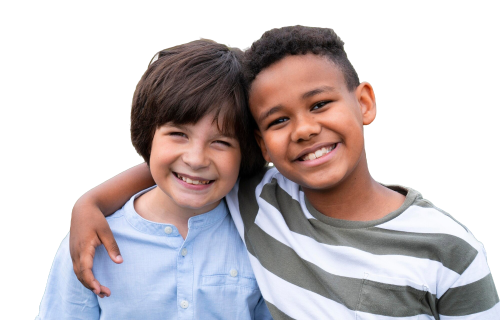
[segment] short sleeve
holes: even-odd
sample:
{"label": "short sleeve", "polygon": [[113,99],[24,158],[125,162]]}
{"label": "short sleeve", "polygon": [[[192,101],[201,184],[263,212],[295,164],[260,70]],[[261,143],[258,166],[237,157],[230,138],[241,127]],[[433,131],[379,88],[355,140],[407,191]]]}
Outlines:
{"label": "short sleeve", "polygon": [[495,320],[500,319],[500,307],[498,294],[494,284],[493,279],[486,261],[486,254],[484,250],[479,250],[477,255],[474,260],[449,289],[438,299],[437,308],[441,319],[450,319],[470,320],[474,319],[489,320]]}
{"label": "short sleeve", "polygon": [[82,285],[74,274],[69,249],[69,233],[61,244],[56,254],[48,279],[45,291],[36,320],[58,320],[62,319],[73,320],[86,320],[99,319],[100,315],[99,306],[96,295]]}

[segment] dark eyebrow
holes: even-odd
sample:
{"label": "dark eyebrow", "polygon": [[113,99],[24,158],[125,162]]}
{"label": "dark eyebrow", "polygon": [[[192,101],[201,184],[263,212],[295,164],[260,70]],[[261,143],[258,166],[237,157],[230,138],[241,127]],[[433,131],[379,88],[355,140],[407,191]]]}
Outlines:
{"label": "dark eyebrow", "polygon": [[322,86],[322,87],[314,89],[305,93],[302,95],[302,99],[306,99],[318,94],[325,92],[328,92],[335,91],[335,88],[328,86]]}
{"label": "dark eyebrow", "polygon": [[[324,86],[311,90],[307,92],[302,95],[302,99],[306,99],[318,94],[325,92],[330,92],[335,91],[335,88],[328,86]],[[259,117],[257,123],[260,123],[265,119],[275,113],[280,111],[284,107],[281,105],[277,105],[266,112],[260,116]]]}
{"label": "dark eyebrow", "polygon": [[258,122],[259,123],[260,123],[265,119],[275,113],[280,111],[284,107],[281,105],[277,105],[266,112],[260,116],[259,115]]}

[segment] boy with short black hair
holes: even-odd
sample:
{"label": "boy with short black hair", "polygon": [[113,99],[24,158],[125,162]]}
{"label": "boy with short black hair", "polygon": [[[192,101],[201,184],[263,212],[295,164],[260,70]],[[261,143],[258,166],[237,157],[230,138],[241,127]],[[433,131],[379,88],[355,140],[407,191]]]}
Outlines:
{"label": "boy with short black hair", "polygon": [[[226,198],[235,223],[246,245],[259,286],[274,319],[500,319],[499,299],[487,263],[484,248],[467,229],[412,189],[396,186],[385,187],[374,180],[368,170],[364,146],[363,126],[371,123],[377,113],[372,85],[360,82],[343,49],[343,43],[332,30],[296,26],[267,31],[245,54],[249,108],[257,124],[256,137],[265,159],[276,167],[239,182]],[[147,180],[147,176],[131,169],[126,178],[117,178],[107,185]],[[95,227],[75,242],[75,248],[88,245],[97,232]],[[79,203],[75,211],[73,224],[84,217],[99,216],[98,210],[84,211],[78,209]],[[90,193],[87,205],[102,200],[98,193]],[[108,201],[108,206],[116,206],[116,201]],[[129,193],[135,190],[131,183]]]}
{"label": "boy with short black hair", "polygon": [[58,319],[152,319],[237,319],[258,320],[271,318],[257,285],[244,245],[239,236],[223,198],[233,187],[238,177],[248,175],[260,170],[265,163],[245,126],[238,126],[236,119],[249,119],[241,70],[241,51],[209,40],[199,40],[160,51],[137,85],[132,104],[131,133],[133,145],[148,164],[156,186],[145,189],[132,196],[124,206],[107,219],[126,258],[123,265],[118,266],[109,259],[103,247],[96,248],[93,272],[113,290],[113,296],[107,299],[98,299],[97,294],[109,296],[109,289],[105,288],[100,292],[90,292],[75,278],[69,252],[68,236],[62,243],[55,258],[37,319],[41,320]]}

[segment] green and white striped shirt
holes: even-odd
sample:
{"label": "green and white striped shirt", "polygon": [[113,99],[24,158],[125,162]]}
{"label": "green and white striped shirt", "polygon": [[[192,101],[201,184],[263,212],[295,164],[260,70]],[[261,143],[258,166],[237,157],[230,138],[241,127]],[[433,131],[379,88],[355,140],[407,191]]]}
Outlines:
{"label": "green and white striped shirt", "polygon": [[307,319],[372,320],[423,319],[500,320],[499,300],[487,262],[484,248],[464,226],[426,200],[416,191],[399,187],[390,187],[406,196],[405,202],[399,209],[378,220],[370,221],[352,221],[333,219],[320,213],[312,207],[297,184],[283,177],[276,169],[272,168],[253,178],[239,182],[227,197],[227,202],[238,230],[246,245],[257,281],[274,319]]}

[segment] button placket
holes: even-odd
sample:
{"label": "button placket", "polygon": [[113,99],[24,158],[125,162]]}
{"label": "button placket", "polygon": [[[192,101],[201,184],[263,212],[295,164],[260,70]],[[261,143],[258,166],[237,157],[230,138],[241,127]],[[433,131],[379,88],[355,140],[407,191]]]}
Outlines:
{"label": "button placket", "polygon": [[179,248],[177,259],[177,292],[179,311],[179,320],[189,319],[193,319],[195,307],[193,303],[194,270],[193,257],[190,253],[192,248],[193,233],[190,229],[188,235]]}

